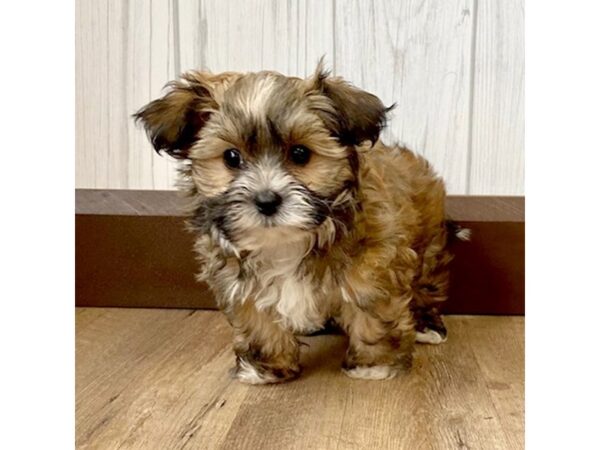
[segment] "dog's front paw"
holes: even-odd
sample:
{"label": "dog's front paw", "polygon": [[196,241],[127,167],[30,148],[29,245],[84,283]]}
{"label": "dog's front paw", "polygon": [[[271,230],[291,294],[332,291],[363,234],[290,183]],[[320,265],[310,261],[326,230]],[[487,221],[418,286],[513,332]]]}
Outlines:
{"label": "dog's front paw", "polygon": [[382,380],[394,378],[398,372],[398,368],[393,366],[383,365],[378,365],[376,366],[357,366],[350,368],[343,368],[342,371],[351,378],[373,380]]}
{"label": "dog's front paw", "polygon": [[280,383],[294,379],[298,377],[301,371],[300,367],[279,368],[275,369],[271,368],[257,367],[245,359],[239,358],[236,366],[233,371],[233,376],[241,382],[243,383],[256,385],[261,384],[267,384]]}
{"label": "dog's front paw", "polygon": [[447,340],[447,334],[444,332],[427,328],[422,331],[416,331],[416,342],[421,343],[433,344],[435,345],[443,343]]}

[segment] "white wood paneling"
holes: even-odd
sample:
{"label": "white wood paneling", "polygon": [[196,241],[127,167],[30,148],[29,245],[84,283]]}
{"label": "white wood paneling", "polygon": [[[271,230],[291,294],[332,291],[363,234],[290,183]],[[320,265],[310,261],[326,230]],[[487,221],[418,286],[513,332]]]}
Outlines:
{"label": "white wood paneling", "polygon": [[[132,167],[129,160],[130,156],[129,148],[123,152],[123,145],[127,145],[130,125],[128,118],[128,99],[127,94],[128,86],[127,71],[128,51],[123,34],[124,30],[128,30],[129,20],[128,3],[120,0],[109,0],[108,4],[107,31],[108,51],[103,65],[108,75],[106,88],[108,93],[107,106],[109,129],[107,151],[108,158],[106,162],[108,182],[111,188],[129,188],[129,172]],[[96,68],[89,70],[101,70]]]}
{"label": "white wood paneling", "polygon": [[108,79],[108,69],[105,64],[108,51],[108,4],[104,2],[85,1],[76,3],[76,151],[76,187],[108,186],[120,178],[120,174],[111,173],[111,179],[109,179],[109,169],[108,139],[110,132],[108,121],[108,104],[109,100]]}
{"label": "white wood paneling", "polygon": [[159,156],[153,151],[143,131],[135,125],[130,115],[151,100],[160,96],[164,84],[176,77],[172,1],[155,0],[149,1],[132,0],[128,2],[129,20],[128,26],[122,32],[127,54],[125,80],[127,102],[126,115],[120,119],[128,123],[128,141],[121,144],[120,149],[129,152],[129,178],[128,187],[140,189],[154,189],[172,188],[175,177],[175,162],[168,158]]}
{"label": "white wood paneling", "polygon": [[467,193],[478,194],[522,194],[524,190],[524,90],[524,13],[522,0],[479,0],[477,15],[477,37],[475,42],[474,63],[472,119],[472,137],[470,169],[470,183]]}
{"label": "white wood paneling", "polygon": [[142,131],[132,123],[131,114],[161,93],[162,86],[184,70],[195,69],[251,71],[269,69],[304,77],[312,72],[319,57],[324,54],[333,72],[380,96],[386,104],[398,103],[384,136],[388,142],[399,141],[424,154],[447,180],[450,194],[501,193],[522,194],[522,50],[522,0],[495,2],[491,0],[402,0],[307,0],[289,1],[267,0],[78,0],[76,22],[77,52],[76,71],[77,126],[76,187],[159,189],[173,189],[175,177],[175,162],[155,154]]}
{"label": "white wood paneling", "polygon": [[449,192],[464,193],[467,185],[467,174],[470,89],[469,69],[472,35],[472,0],[444,1],[338,1],[336,5],[335,44],[335,71],[360,86],[376,94],[387,104],[397,103],[391,122],[384,136],[388,142],[400,141],[428,158],[437,170],[445,176]]}
{"label": "white wood paneling", "polygon": [[217,72],[228,70],[243,71],[275,70],[290,75],[306,76],[313,71],[320,55],[333,53],[333,2],[316,0],[287,1],[269,0],[252,0],[241,2],[212,0],[200,2],[194,1],[179,2],[179,47],[181,51],[181,70],[197,67]]}

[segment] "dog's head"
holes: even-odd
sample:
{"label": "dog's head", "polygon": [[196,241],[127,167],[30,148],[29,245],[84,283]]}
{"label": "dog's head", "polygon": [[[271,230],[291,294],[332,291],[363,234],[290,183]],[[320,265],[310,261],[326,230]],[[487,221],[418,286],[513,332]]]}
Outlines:
{"label": "dog's head", "polygon": [[202,72],[190,72],[170,84],[166,95],[148,104],[135,114],[136,120],[142,122],[156,151],[163,151],[176,158],[189,160],[191,177],[200,205],[196,213],[198,225],[207,229],[216,228],[227,240],[238,245],[244,240],[260,236],[265,242],[259,245],[277,244],[276,233],[295,234],[313,230],[332,214],[337,200],[355,187],[358,167],[357,146],[367,141],[375,144],[385,123],[388,110],[376,96],[361,90],[338,78],[332,78],[319,66],[314,75],[306,79],[287,77],[275,72],[213,74]]}

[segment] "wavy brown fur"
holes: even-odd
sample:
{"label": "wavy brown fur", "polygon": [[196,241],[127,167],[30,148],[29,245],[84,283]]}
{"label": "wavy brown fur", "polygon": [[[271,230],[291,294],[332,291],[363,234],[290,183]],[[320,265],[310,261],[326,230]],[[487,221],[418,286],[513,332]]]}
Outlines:
{"label": "wavy brown fur", "polygon": [[[189,195],[189,226],[197,234],[196,249],[201,269],[199,278],[207,281],[235,332],[236,373],[240,380],[253,383],[277,382],[295,378],[300,372],[298,343],[294,333],[315,331],[333,318],[349,336],[349,346],[343,366],[353,376],[377,377],[390,376],[411,364],[415,332],[430,328],[446,334],[436,306],[447,298],[449,254],[446,249],[447,234],[444,209],[445,187],[425,159],[404,148],[384,145],[378,138],[389,110],[378,98],[328,74],[319,66],[314,76],[306,80],[268,72],[253,74],[188,72],[164,97],[146,106],[135,117],[143,123],[156,147],[187,160],[181,171],[182,188]],[[268,161],[284,180],[279,182],[302,199],[291,211],[295,225],[282,224],[256,227],[253,211],[239,208],[258,181],[244,178],[246,172]],[[302,167],[286,160],[288,149],[300,143],[312,150],[310,162]],[[237,148],[249,165],[239,169],[226,168],[222,154],[228,148]]]}

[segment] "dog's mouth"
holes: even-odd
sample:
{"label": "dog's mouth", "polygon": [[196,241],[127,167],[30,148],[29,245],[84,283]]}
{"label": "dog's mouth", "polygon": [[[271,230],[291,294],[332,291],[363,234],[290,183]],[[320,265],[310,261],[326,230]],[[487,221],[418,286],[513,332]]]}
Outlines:
{"label": "dog's mouth", "polygon": [[258,214],[252,214],[248,216],[223,218],[215,223],[221,235],[240,251],[249,250],[249,251],[272,248],[279,246],[295,243],[311,237],[319,227],[327,218],[326,214],[316,211],[304,216],[296,215],[283,209],[276,214],[269,216]]}
{"label": "dog's mouth", "polygon": [[273,225],[268,227],[260,227],[248,230],[235,238],[234,243],[239,250],[247,250],[251,251],[265,249],[274,248],[294,243],[310,238],[311,234],[310,230],[297,227],[284,226],[280,225]]}
{"label": "dog's mouth", "polygon": [[262,217],[249,227],[239,229],[238,232],[241,235],[248,233],[259,232],[270,232],[277,233],[281,230],[286,230],[286,233],[293,231],[297,232],[304,232],[311,231],[318,227],[324,222],[327,217],[325,214],[316,213],[308,215],[301,219],[295,217],[291,217],[283,211],[281,214],[269,217]]}
{"label": "dog's mouth", "polygon": [[270,229],[275,229],[282,228],[290,230],[294,229],[298,231],[310,231],[320,226],[327,219],[327,214],[323,211],[315,210],[300,219],[289,214],[284,211],[275,216],[262,218],[261,225],[257,228]]}

